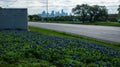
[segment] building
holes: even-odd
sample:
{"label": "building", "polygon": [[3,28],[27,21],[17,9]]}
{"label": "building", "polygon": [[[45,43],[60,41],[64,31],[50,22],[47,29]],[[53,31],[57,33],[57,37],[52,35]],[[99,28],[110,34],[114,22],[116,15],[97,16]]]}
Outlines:
{"label": "building", "polygon": [[64,12],[63,8],[61,11],[62,12],[57,11],[55,12],[54,10],[47,14],[48,13],[44,11],[39,15],[42,17],[48,17],[46,16],[51,17],[64,16],[68,16],[68,13]]}

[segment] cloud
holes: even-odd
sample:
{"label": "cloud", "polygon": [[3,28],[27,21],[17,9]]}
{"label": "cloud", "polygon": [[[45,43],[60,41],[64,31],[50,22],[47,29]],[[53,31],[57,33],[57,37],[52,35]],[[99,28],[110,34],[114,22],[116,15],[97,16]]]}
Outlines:
{"label": "cloud", "polygon": [[[110,10],[109,13],[116,13],[117,11],[118,6],[120,3],[120,1],[118,0],[48,0],[49,9],[49,11],[55,10],[56,11],[61,11],[59,10],[64,9],[65,12],[71,12],[71,9],[77,5],[78,4],[82,4],[85,3],[83,4],[96,5],[103,5],[108,6],[106,7]],[[46,2],[47,0],[0,0],[0,6],[1,6],[5,8],[28,8],[28,13],[31,14],[36,14],[40,13],[44,10],[46,10]]]}

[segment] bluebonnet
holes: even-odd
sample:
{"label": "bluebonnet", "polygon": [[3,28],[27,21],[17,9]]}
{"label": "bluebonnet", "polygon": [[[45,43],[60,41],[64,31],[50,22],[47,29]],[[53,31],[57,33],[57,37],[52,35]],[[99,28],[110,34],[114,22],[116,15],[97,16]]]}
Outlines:
{"label": "bluebonnet", "polygon": [[[75,60],[80,62],[84,64],[86,64],[85,60],[86,61],[91,60],[93,64],[94,63],[95,63],[99,66],[97,67],[103,66],[103,62],[104,64],[105,62],[107,67],[114,65],[117,65],[118,63],[112,63],[116,61],[109,58],[111,58],[115,59],[115,57],[118,61],[119,62],[120,60],[120,50],[116,49],[112,47],[108,47],[104,45],[92,43],[87,42],[75,39],[69,38],[60,37],[54,36],[50,36],[42,34],[35,33],[30,31],[31,32],[23,31],[19,31],[15,30],[17,31],[0,31],[0,40],[1,38],[0,44],[1,42],[0,49],[0,54],[6,54],[10,52],[17,53],[21,58],[22,59],[23,57],[26,58],[25,55],[25,53],[31,53],[30,56],[31,57],[36,58],[42,60],[46,60],[53,59],[52,57],[51,59],[51,54],[55,53],[55,55],[59,57],[59,56],[66,58],[68,58],[74,61]],[[65,65],[68,67],[74,67],[74,64],[76,63],[67,63],[67,61]],[[55,61],[57,66],[57,61],[62,59],[57,58],[59,59],[55,60],[54,59],[52,63],[51,61],[51,64],[54,64],[54,60]],[[95,59],[96,60],[92,61],[93,59],[90,59],[91,57]],[[83,65],[79,66],[81,67]],[[106,63],[109,62],[111,63]],[[36,56],[37,55],[39,56]],[[39,60],[38,61],[39,63]]]}

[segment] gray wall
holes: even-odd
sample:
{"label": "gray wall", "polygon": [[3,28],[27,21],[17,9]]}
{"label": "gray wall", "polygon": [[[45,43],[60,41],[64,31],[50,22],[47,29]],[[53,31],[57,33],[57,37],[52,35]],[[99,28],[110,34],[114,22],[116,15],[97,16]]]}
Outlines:
{"label": "gray wall", "polygon": [[5,8],[7,9],[4,8],[2,9],[0,9],[0,29],[19,29],[28,30],[28,26],[27,15],[27,9],[17,8]]}

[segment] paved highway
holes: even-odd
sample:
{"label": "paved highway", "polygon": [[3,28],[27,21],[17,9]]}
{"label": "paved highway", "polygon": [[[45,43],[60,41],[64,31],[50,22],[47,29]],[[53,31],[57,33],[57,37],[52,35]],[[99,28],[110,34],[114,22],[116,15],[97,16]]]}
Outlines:
{"label": "paved highway", "polygon": [[98,39],[112,42],[116,42],[120,43],[120,27],[116,27],[102,26],[88,25],[83,25],[69,24],[65,24],[51,23],[43,23],[33,22],[29,22],[28,25],[30,26],[42,28],[53,30],[63,32],[70,33],[74,34],[81,35],[94,38]]}

